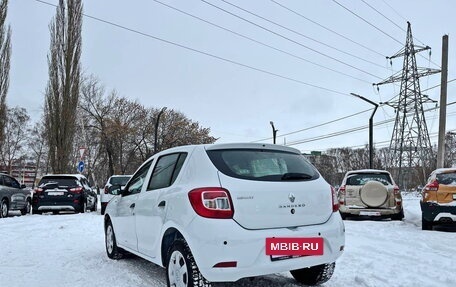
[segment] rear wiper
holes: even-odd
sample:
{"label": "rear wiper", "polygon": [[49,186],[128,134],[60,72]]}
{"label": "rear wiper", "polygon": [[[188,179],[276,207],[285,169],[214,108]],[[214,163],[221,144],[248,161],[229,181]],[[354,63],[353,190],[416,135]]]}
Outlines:
{"label": "rear wiper", "polygon": [[312,179],[312,176],[308,174],[302,173],[284,173],[281,179],[284,180],[305,180]]}

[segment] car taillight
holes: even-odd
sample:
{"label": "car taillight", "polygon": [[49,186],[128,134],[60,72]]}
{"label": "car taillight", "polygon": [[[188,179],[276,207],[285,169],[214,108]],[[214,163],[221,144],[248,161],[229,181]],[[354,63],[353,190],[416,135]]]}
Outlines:
{"label": "car taillight", "polygon": [[439,182],[436,180],[433,181],[427,185],[425,187],[425,191],[437,191],[439,188]]}
{"label": "car taillight", "polygon": [[338,193],[345,194],[346,186],[345,188],[345,184],[344,186],[340,186],[338,191],[340,192]]}
{"label": "car taillight", "polygon": [[38,195],[42,193],[43,191],[43,189],[38,187],[34,189],[33,193]]}
{"label": "car taillight", "polygon": [[70,192],[77,193],[82,193],[83,189],[82,187],[74,187],[76,188],[72,188],[71,187]]}
{"label": "car taillight", "polygon": [[109,192],[108,187],[105,187],[104,190],[104,194],[108,194]]}
{"label": "car taillight", "polygon": [[337,195],[335,190],[334,187],[331,186],[332,200],[332,208],[333,212],[337,212],[339,209],[339,205]]}
{"label": "car taillight", "polygon": [[393,189],[394,195],[398,195],[400,192],[400,188],[396,185],[394,185],[394,191]]}
{"label": "car taillight", "polygon": [[192,206],[196,213],[201,216],[208,218],[229,219],[233,218],[234,210],[231,198],[228,190],[222,188],[214,187],[209,187],[205,188],[199,188],[191,190],[188,194],[189,199]]}

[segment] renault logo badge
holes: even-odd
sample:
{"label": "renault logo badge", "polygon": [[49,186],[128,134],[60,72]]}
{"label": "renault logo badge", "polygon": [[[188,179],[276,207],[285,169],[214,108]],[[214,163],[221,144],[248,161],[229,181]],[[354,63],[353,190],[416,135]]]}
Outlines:
{"label": "renault logo badge", "polygon": [[292,204],[295,200],[295,195],[294,197],[293,193],[290,193],[288,197],[291,203],[292,201]]}

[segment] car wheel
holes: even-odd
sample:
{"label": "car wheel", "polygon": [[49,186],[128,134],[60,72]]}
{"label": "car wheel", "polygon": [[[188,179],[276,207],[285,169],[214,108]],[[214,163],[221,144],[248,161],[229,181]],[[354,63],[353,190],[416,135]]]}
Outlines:
{"label": "car wheel", "polygon": [[6,218],[8,215],[9,207],[7,202],[6,199],[2,199],[0,206],[0,218]]}
{"label": "car wheel", "polygon": [[42,214],[42,212],[37,210],[32,209],[32,214]]}
{"label": "car wheel", "polygon": [[21,215],[25,215],[29,213],[30,213],[31,209],[31,203],[29,199],[28,201],[27,199],[26,204],[22,210],[21,211]]}
{"label": "car wheel", "polygon": [[83,213],[85,213],[87,209],[87,203],[85,199],[83,203],[84,204],[82,204],[80,212]]}
{"label": "car wheel", "polygon": [[290,271],[291,275],[293,276],[295,280],[302,284],[310,286],[319,285],[328,281],[332,277],[335,267],[335,263],[331,263],[329,264],[324,264],[311,267],[294,270]]}
{"label": "car wheel", "polygon": [[427,220],[422,216],[422,230],[432,230],[433,224],[432,222]]}
{"label": "car wheel", "polygon": [[167,286],[169,287],[174,286],[197,287],[210,287],[211,283],[206,280],[200,272],[197,266],[190,249],[187,244],[184,240],[176,240],[171,247],[168,252],[167,257],[166,272],[167,276]]}
{"label": "car wheel", "polygon": [[107,256],[112,259],[118,259],[122,258],[122,253],[118,247],[117,246],[116,239],[113,227],[111,221],[108,221],[105,231],[105,244],[106,248]]}
{"label": "car wheel", "polygon": [[97,211],[97,200],[94,201],[94,207],[93,205],[92,211],[95,212]]}
{"label": "car wheel", "polygon": [[398,213],[391,216],[392,221],[393,220],[397,220],[399,221],[403,220],[404,216],[404,211],[402,208],[401,211]]}

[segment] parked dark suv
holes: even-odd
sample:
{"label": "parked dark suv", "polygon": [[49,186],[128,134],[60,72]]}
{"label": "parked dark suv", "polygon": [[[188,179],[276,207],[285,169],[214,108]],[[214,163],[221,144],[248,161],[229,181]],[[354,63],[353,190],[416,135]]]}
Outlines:
{"label": "parked dark suv", "polygon": [[77,174],[70,175],[57,174],[53,175],[47,175],[43,176],[33,194],[33,205],[32,214],[39,214],[52,211],[55,215],[61,211],[85,212],[86,210],[97,211],[97,195],[91,188],[87,180],[83,175]]}
{"label": "parked dark suv", "polygon": [[7,217],[10,210],[20,210],[22,215],[24,215],[30,212],[31,200],[31,189],[26,189],[25,185],[20,185],[18,181],[12,177],[7,174],[0,173],[0,218]]}

